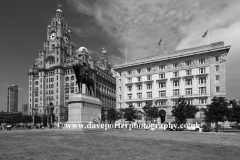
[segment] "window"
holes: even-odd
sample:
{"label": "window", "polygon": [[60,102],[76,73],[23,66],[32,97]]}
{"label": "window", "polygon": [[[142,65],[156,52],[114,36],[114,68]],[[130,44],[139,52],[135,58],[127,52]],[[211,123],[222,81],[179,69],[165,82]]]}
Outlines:
{"label": "window", "polygon": [[137,103],[137,107],[142,107],[142,103]]}
{"label": "window", "polygon": [[147,72],[150,72],[151,71],[151,67],[148,67],[147,70]]}
{"label": "window", "polygon": [[178,67],[178,63],[173,63],[173,68],[177,68]]}
{"label": "window", "polygon": [[179,72],[173,72],[173,77],[178,77],[179,76]]}
{"label": "window", "polygon": [[179,80],[174,80],[173,82],[173,86],[176,86],[174,87],[179,86]]}
{"label": "window", "polygon": [[69,88],[65,88],[65,93],[68,94],[69,92]]}
{"label": "window", "polygon": [[186,70],[186,75],[192,75],[192,74],[191,70]]}
{"label": "window", "polygon": [[120,101],[122,96],[120,95],[119,95],[119,99]]}
{"label": "window", "polygon": [[190,105],[192,105],[192,99],[186,99],[186,103]]}
{"label": "window", "polygon": [[192,65],[192,61],[190,60],[185,62],[186,66],[191,66]]}
{"label": "window", "polygon": [[158,100],[157,105],[166,105],[166,101],[159,101]]}
{"label": "window", "polygon": [[199,104],[206,104],[206,99],[205,98],[201,98],[200,100],[199,98]]}
{"label": "window", "polygon": [[215,77],[217,83],[218,82],[220,81],[220,75],[216,75],[216,79]]}
{"label": "window", "polygon": [[166,82],[160,82],[159,84],[159,88],[165,88],[166,86]]}
{"label": "window", "polygon": [[152,89],[152,84],[147,84],[147,89]]}
{"label": "window", "polygon": [[69,95],[66,95],[65,98],[65,100],[68,100],[69,99]]}
{"label": "window", "polygon": [[137,69],[137,73],[140,73],[141,71],[141,69]]}
{"label": "window", "polygon": [[128,94],[128,99],[131,100],[132,96],[132,94]]}
{"label": "window", "polygon": [[121,79],[119,79],[119,83],[121,83]]}
{"label": "window", "polygon": [[177,100],[173,100],[172,102],[175,107],[178,103],[178,101]]}
{"label": "window", "polygon": [[66,83],[66,87],[70,86],[69,85],[69,83]]}
{"label": "window", "polygon": [[71,88],[71,93],[74,93],[74,88]]}
{"label": "window", "polygon": [[201,74],[205,73],[205,68],[199,68],[199,73]]}
{"label": "window", "polygon": [[192,79],[186,79],[185,81],[185,85],[192,85]]}
{"label": "window", "polygon": [[128,71],[129,76],[131,73],[131,71]]}
{"label": "window", "polygon": [[142,85],[137,85],[137,90],[142,90]]}
{"label": "window", "polygon": [[164,70],[165,69],[165,65],[160,65],[160,70]]}
{"label": "window", "polygon": [[128,86],[128,91],[132,91],[132,86]]}
{"label": "window", "polygon": [[152,78],[150,74],[148,77],[147,75],[147,80],[152,80]]}
{"label": "window", "polygon": [[165,78],[165,74],[163,73],[164,74],[159,74],[159,79],[164,79]]}
{"label": "window", "polygon": [[69,77],[67,77],[66,76],[65,81],[69,81]]}
{"label": "window", "polygon": [[201,95],[205,95],[206,93],[206,87],[199,87],[199,94]]}
{"label": "window", "polygon": [[219,56],[215,56],[215,61],[219,61]]}
{"label": "window", "polygon": [[173,96],[179,96],[179,89],[174,89],[173,92]]}
{"label": "window", "polygon": [[166,91],[165,90],[163,91],[159,91],[159,97],[166,97]]}
{"label": "window", "polygon": [[152,98],[152,92],[147,92],[147,98]]}
{"label": "window", "polygon": [[220,92],[220,87],[218,85],[216,88],[216,93]]}
{"label": "window", "polygon": [[71,86],[74,86],[74,82],[71,82]]}
{"label": "window", "polygon": [[206,77],[200,77],[199,80],[199,84],[206,84]]}
{"label": "window", "polygon": [[205,64],[205,58],[203,58],[199,60],[199,64]]}
{"label": "window", "polygon": [[141,81],[141,77],[137,77],[137,81]]}
{"label": "window", "polygon": [[74,76],[71,76],[71,80],[74,80]]}
{"label": "window", "polygon": [[186,88],[185,91],[186,91],[186,95],[192,95],[192,88]]}
{"label": "window", "polygon": [[131,83],[132,82],[132,78],[128,78],[128,83]]}
{"label": "window", "polygon": [[139,98],[142,98],[142,93],[137,93],[137,97]]}
{"label": "window", "polygon": [[119,91],[121,91],[121,87],[119,87]]}
{"label": "window", "polygon": [[215,68],[216,71],[219,71],[220,70],[219,65],[216,65]]}

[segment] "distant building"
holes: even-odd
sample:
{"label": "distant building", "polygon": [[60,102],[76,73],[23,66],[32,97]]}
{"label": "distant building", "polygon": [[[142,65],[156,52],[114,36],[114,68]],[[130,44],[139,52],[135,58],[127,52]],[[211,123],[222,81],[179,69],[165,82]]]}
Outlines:
{"label": "distant building", "polygon": [[21,113],[25,115],[28,115],[28,104],[22,104],[22,108]]}
{"label": "distant building", "polygon": [[[76,78],[73,69],[73,64],[82,63],[86,63],[89,67],[89,73],[95,80],[95,91],[94,96],[99,98],[102,102],[103,106],[102,107],[106,110],[111,107],[115,107],[116,101],[115,97],[116,84],[116,80],[111,72],[111,66],[108,60],[106,50],[103,48],[101,58],[99,62],[95,62],[92,58],[90,52],[84,47],[80,47],[79,49],[75,50],[72,44],[71,39],[72,34],[68,27],[66,20],[64,19],[62,10],[57,9],[54,16],[51,20],[51,24],[47,26],[47,36],[43,46],[43,50],[39,51],[38,57],[30,68],[28,73],[29,79],[29,115],[35,114],[44,115],[54,114],[57,122],[64,120],[64,114],[68,107],[68,102],[71,95],[79,92],[76,82]],[[90,93],[87,88],[83,85],[82,93],[88,95]]]}
{"label": "distant building", "polygon": [[9,87],[8,89],[8,93],[7,108],[7,112],[18,112],[18,87],[17,85],[13,85]]}
{"label": "distant building", "polygon": [[[227,55],[231,46],[224,46],[223,42],[211,43],[213,44],[176,51],[161,55],[137,60],[129,61],[123,63],[115,66],[113,68],[116,72],[117,79],[116,80],[117,88],[116,86],[117,100],[117,108],[125,108],[132,105],[140,111],[142,111],[142,107],[146,105],[145,101],[152,101],[155,106],[165,111],[167,120],[172,122],[175,118],[171,116],[172,107],[176,104],[179,97],[183,97],[186,98],[187,102],[200,108],[206,107],[206,105],[211,103],[211,99],[215,96],[219,97],[221,96],[226,97],[226,70],[225,70]],[[196,117],[201,118],[203,113],[198,113]],[[140,115],[139,120],[144,120]]]}

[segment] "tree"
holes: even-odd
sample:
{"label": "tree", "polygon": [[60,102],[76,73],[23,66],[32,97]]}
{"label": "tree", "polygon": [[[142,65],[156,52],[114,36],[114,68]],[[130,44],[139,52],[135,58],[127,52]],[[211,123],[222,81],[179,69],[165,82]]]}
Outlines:
{"label": "tree", "polygon": [[121,118],[121,113],[118,112],[120,111],[118,111],[114,108],[110,108],[108,111],[107,116],[107,120],[109,120],[111,124],[112,120],[114,122],[119,119]]}
{"label": "tree", "polygon": [[124,109],[123,118],[127,121],[129,121],[129,124],[132,120],[134,122],[137,117],[136,115],[137,111],[134,107],[133,105],[129,105],[129,107]]}
{"label": "tree", "polygon": [[216,127],[216,132],[218,132],[218,123],[219,121],[222,122],[226,121],[229,113],[228,103],[226,101],[224,97],[215,97],[212,99],[212,103],[209,105],[207,105],[207,108],[203,109],[205,116],[204,120],[209,123],[211,123],[209,122],[215,123]]}
{"label": "tree", "polygon": [[240,122],[240,106],[235,103],[233,103],[232,106],[233,107],[229,109],[229,111],[228,116],[227,116],[229,121],[231,122],[235,122],[237,126]]}
{"label": "tree", "polygon": [[200,110],[195,106],[191,105],[186,102],[186,99],[182,98],[179,98],[176,105],[174,106],[172,111],[172,115],[175,116],[175,119],[178,126],[182,125],[180,124],[185,124],[188,118],[195,118],[196,113]]}
{"label": "tree", "polygon": [[152,107],[152,102],[146,102],[146,104],[143,108],[145,116],[145,118],[146,122],[151,121],[152,123],[154,118],[158,118],[159,117],[159,113],[157,112],[159,112],[158,108],[154,107],[156,106]]}
{"label": "tree", "polygon": [[104,122],[104,125],[107,118],[107,116],[105,112],[105,110],[102,106],[101,111],[101,123]]}

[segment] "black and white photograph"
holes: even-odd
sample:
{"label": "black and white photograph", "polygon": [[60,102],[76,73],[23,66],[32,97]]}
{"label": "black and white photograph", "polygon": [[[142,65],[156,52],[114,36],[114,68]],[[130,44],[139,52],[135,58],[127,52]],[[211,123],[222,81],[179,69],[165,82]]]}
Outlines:
{"label": "black and white photograph", "polygon": [[0,0],[0,137],[0,160],[142,160],[240,160],[240,155],[240,7],[240,0]]}

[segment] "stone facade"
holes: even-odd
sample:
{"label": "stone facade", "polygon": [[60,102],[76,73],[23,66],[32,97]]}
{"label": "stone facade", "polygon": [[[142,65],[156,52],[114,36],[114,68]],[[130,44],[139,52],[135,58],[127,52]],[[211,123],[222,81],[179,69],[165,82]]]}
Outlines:
{"label": "stone facade", "polygon": [[[28,73],[29,79],[29,115],[36,114],[42,115],[55,114],[56,121],[63,121],[65,111],[68,106],[68,99],[74,94],[79,92],[74,72],[72,66],[73,64],[85,62],[89,65],[91,75],[95,80],[95,89],[94,96],[98,98],[102,101],[102,106],[106,109],[111,107],[115,107],[116,102],[115,97],[116,81],[112,74],[111,67],[107,57],[107,51],[103,48],[101,58],[99,62],[95,62],[88,51],[85,47],[81,47],[75,51],[70,39],[71,40],[72,33],[68,28],[66,20],[63,17],[63,12],[59,9],[57,9],[55,15],[52,19],[51,24],[47,26],[47,39],[44,43],[43,50],[39,50],[39,56],[31,66]],[[83,94],[89,95],[87,88],[83,84]]]}
{"label": "stone facade", "polygon": [[[140,111],[147,101],[153,101],[156,106],[165,110],[167,115],[166,117],[170,122],[173,118],[171,115],[171,110],[180,96],[186,98],[189,103],[197,106],[200,108],[205,106],[211,103],[211,99],[215,96],[226,96],[226,90],[225,71],[226,59],[230,46],[224,46],[224,42],[219,42],[217,43],[213,43],[209,45],[177,51],[163,55],[126,62],[122,64],[114,66],[113,68],[118,76],[116,80],[117,84],[117,91],[116,89],[117,97],[117,108],[124,108],[132,104]],[[137,74],[131,74],[133,70],[137,70]],[[199,118],[202,116],[198,112],[197,117]]]}

